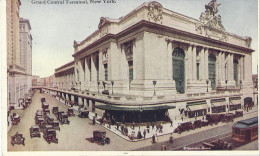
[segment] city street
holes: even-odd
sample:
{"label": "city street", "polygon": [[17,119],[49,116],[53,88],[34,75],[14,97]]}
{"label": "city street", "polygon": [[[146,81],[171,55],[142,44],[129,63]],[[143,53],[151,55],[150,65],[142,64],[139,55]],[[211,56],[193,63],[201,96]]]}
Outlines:
{"label": "city street", "polygon": [[[153,144],[151,138],[144,140],[136,142],[131,142],[124,139],[107,129],[97,124],[93,127],[92,122],[89,118],[69,117],[70,122],[69,126],[68,124],[60,125],[61,131],[57,131],[57,137],[59,140],[58,144],[53,143],[49,144],[44,140],[42,133],[41,134],[41,138],[30,138],[29,128],[35,124],[34,118],[36,110],[41,109],[41,104],[40,99],[45,96],[46,102],[50,105],[50,109],[55,106],[58,106],[61,111],[67,112],[68,107],[49,95],[47,94],[41,94],[37,91],[33,96],[31,105],[25,110],[15,110],[21,117],[21,122],[17,125],[13,126],[8,133],[8,151],[100,151],[119,151],[142,150],[146,151],[153,150],[161,150],[161,145],[166,145],[168,150],[183,150],[184,145],[186,147],[193,145],[193,144],[214,136],[219,136],[224,135],[231,132],[232,123],[227,124],[223,123],[219,123],[218,125],[211,126],[207,126],[202,128],[190,131],[179,134],[174,133],[173,135],[175,139],[174,143],[170,146],[168,142],[170,134],[164,135],[159,137],[159,143]],[[91,138],[93,134],[93,130],[105,130],[107,133],[107,137],[111,138],[111,143],[103,146],[96,143],[92,143],[85,138]],[[17,132],[22,133],[25,138],[25,146],[21,145],[11,145],[11,137]],[[252,110],[242,118],[239,118],[234,121],[236,121],[252,117],[257,116],[257,111]],[[52,112],[50,113],[54,116]]]}

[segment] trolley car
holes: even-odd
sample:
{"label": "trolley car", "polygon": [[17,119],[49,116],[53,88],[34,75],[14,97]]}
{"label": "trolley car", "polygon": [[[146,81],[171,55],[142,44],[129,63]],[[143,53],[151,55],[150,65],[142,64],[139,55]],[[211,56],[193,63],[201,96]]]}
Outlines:
{"label": "trolley car", "polygon": [[248,119],[239,121],[233,125],[232,130],[232,140],[242,143],[247,143],[258,138],[258,118],[256,117]]}

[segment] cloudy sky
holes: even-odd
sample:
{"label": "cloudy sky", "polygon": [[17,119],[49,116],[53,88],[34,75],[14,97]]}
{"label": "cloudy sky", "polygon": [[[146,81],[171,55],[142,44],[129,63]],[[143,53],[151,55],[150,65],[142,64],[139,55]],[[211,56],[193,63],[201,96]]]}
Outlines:
{"label": "cloudy sky", "polygon": [[[72,54],[74,53],[73,44],[73,40],[81,41],[95,31],[98,27],[99,21],[102,16],[116,19],[125,15],[143,3],[149,1],[145,0],[114,0],[117,2],[113,4],[83,4],[79,5],[75,4],[61,5],[63,4],[32,4],[33,0],[21,0],[20,17],[29,19],[32,27],[31,33],[33,38],[33,75],[38,75],[42,77],[49,76],[54,74],[54,69],[68,62],[73,60]],[[249,36],[253,38],[252,47],[255,51],[253,55],[253,73],[256,73],[256,67],[258,63],[258,40],[257,35],[258,21],[258,7],[257,0],[219,0],[216,2],[221,3],[218,14],[222,15],[222,22],[227,32],[233,33],[242,36]],[[211,0],[156,0],[163,5],[163,7],[196,19],[199,19],[200,14],[205,11],[205,5]]]}

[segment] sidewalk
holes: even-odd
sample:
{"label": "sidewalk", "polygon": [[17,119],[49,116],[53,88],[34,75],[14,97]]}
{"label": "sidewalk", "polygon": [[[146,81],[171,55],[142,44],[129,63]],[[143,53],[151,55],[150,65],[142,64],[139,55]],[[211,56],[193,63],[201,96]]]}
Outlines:
{"label": "sidewalk", "polygon": [[[188,119],[184,119],[184,120],[183,122],[180,118],[179,120],[175,120],[174,119],[172,127],[170,123],[164,124],[163,125],[163,132],[161,133],[158,132],[160,131],[156,131],[156,125],[152,130],[152,126],[149,126],[149,134],[146,126],[139,126],[141,127],[135,126],[135,128],[133,130],[132,127],[127,127],[128,131],[128,135],[130,135],[133,131],[137,136],[139,129],[143,137],[144,128],[146,130],[146,134],[145,138],[140,139],[136,139],[132,140],[127,136],[122,134],[121,132],[121,128],[119,125],[118,131],[115,125],[111,125],[111,127],[110,129],[108,124],[103,124],[102,126],[108,130],[114,133],[124,139],[128,141],[135,142],[147,139],[152,138],[153,135],[161,136],[169,134],[173,134],[173,131],[178,127],[178,123],[186,122],[185,121],[186,120],[188,121]],[[220,123],[217,125],[203,127],[199,129],[192,130],[189,132],[194,133],[198,132],[198,130],[201,131],[201,129],[211,129],[225,124],[227,123]],[[250,110],[248,112],[244,111],[244,117],[235,119],[234,123],[237,120],[242,120],[248,114],[250,114],[256,112],[258,107],[257,105]],[[92,120],[95,115],[95,113],[91,112],[89,112],[89,119]],[[73,106],[72,108],[79,114],[78,110],[78,106]],[[98,115],[96,119],[96,122],[97,124],[101,124],[100,123],[97,119],[99,119],[102,117]],[[56,97],[56,101],[57,100],[65,105],[65,101],[61,100],[60,101],[58,97]],[[193,121],[196,119],[194,118],[190,119],[189,120],[189,121]],[[203,117],[198,117],[197,120],[201,120],[202,118]],[[183,134],[178,134],[178,138],[179,137]]]}

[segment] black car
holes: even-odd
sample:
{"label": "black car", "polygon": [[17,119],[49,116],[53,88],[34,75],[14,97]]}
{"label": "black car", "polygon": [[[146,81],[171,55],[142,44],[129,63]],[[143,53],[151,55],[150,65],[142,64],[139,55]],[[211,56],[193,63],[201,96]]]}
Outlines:
{"label": "black car", "polygon": [[30,135],[31,139],[33,137],[41,137],[40,131],[40,127],[37,125],[35,125],[31,127],[30,130]]}
{"label": "black car", "polygon": [[82,110],[78,116],[82,118],[88,118],[89,116],[89,111],[85,110],[83,110],[83,112]]}
{"label": "black car", "polygon": [[110,144],[110,140],[107,136],[106,138],[106,132],[105,131],[97,130],[95,131],[93,131],[93,138],[91,138],[91,142],[93,142],[93,143],[97,141],[97,142],[101,144],[101,145]]}
{"label": "black car", "polygon": [[51,142],[58,143],[58,139],[56,137],[56,131],[53,129],[47,129],[44,133],[44,135],[43,136],[46,141],[50,144]]}

